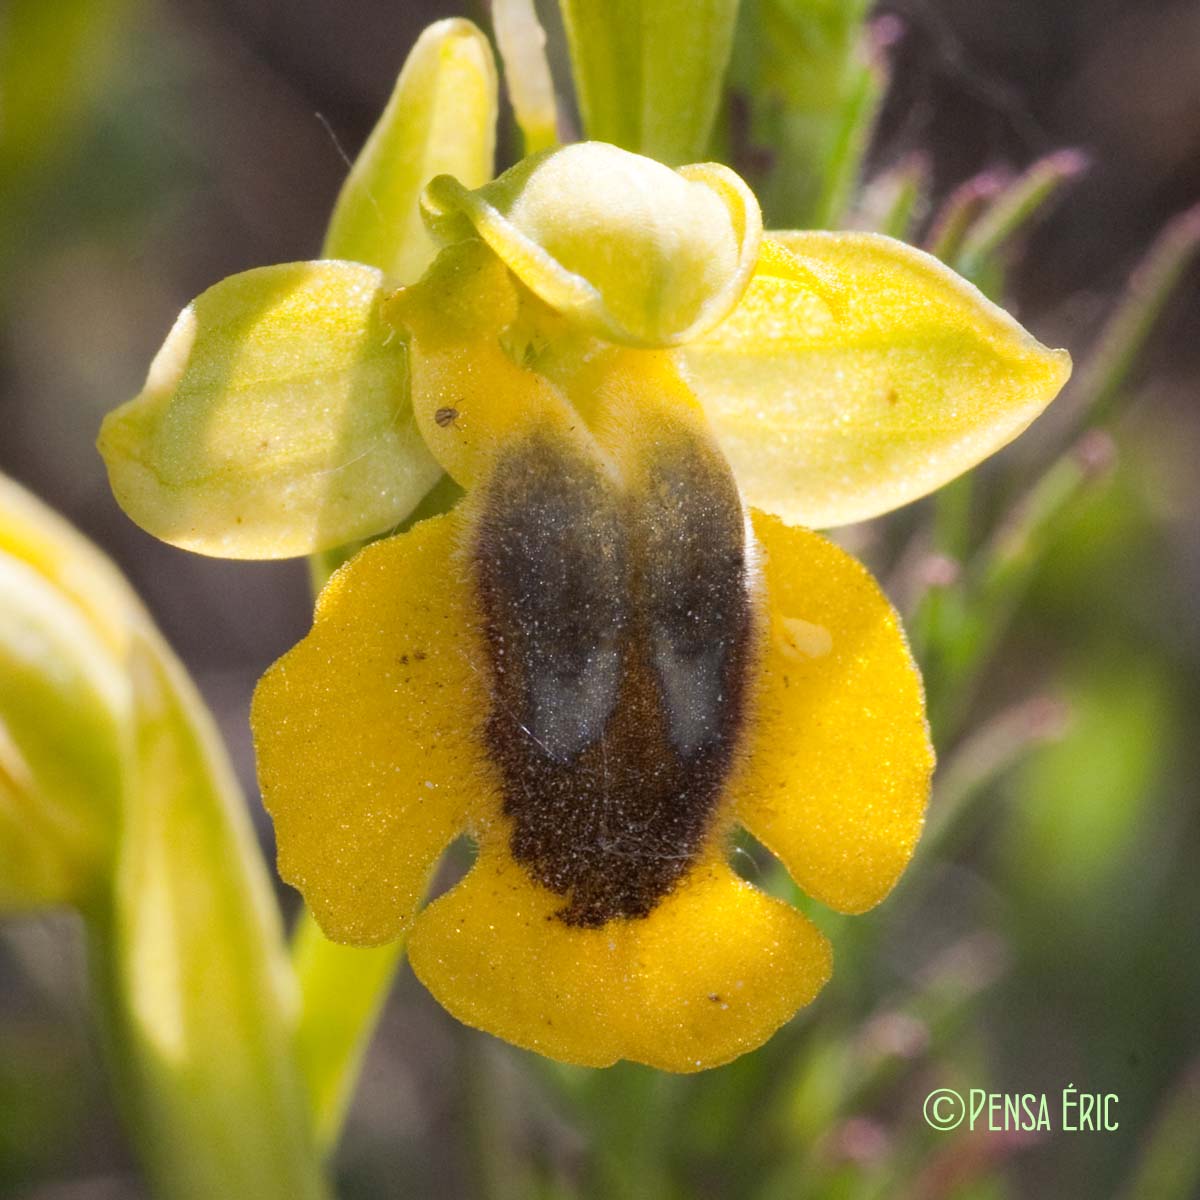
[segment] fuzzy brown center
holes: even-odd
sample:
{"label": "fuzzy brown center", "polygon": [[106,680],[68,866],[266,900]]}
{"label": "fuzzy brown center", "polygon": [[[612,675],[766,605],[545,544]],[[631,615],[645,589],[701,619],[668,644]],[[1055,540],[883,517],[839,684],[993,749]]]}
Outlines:
{"label": "fuzzy brown center", "polygon": [[694,862],[711,827],[744,724],[754,625],[741,501],[725,460],[703,442],[677,433],[663,438],[641,464],[634,486],[623,486],[586,453],[535,435],[505,452],[484,494],[473,550],[476,580],[485,620],[492,688],[486,739],[502,779],[504,812],[512,821],[511,852],[536,881],[567,899],[557,916],[570,925],[598,927],[615,918],[646,917]]}

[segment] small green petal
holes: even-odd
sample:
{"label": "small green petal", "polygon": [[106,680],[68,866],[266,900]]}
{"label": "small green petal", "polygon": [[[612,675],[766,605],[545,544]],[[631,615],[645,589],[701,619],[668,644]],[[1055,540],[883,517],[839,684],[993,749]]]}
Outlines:
{"label": "small green petal", "polygon": [[381,317],[382,274],[355,263],[325,261],[264,267],[233,276],[209,289],[183,311],[151,366],[143,393],[105,418],[99,441],[116,499],[135,522],[164,541],[197,552],[233,558],[279,558],[307,554],[374,534],[404,519],[440,474],[411,420],[404,346]]}
{"label": "small green petal", "polygon": [[738,0],[563,0],[562,8],[586,135],[675,165],[705,158],[729,58],[738,7]]}
{"label": "small green petal", "polygon": [[486,186],[473,192],[448,175],[434,179],[426,193],[426,217],[435,236],[445,244],[477,233],[521,280],[550,306],[588,332],[616,342],[645,347],[673,345],[711,329],[728,314],[744,290],[757,257],[762,222],[754,196],[735,173],[717,164],[700,164],[676,170],[601,142],[579,143],[526,159]]}
{"label": "small green petal", "polygon": [[[491,9],[496,41],[504,66],[508,95],[518,124],[522,131],[525,154],[533,154],[557,145],[558,113],[553,81],[546,53],[546,34],[539,20],[533,0],[494,0]],[[460,179],[459,172],[447,171]]]}
{"label": "small green petal", "polygon": [[446,19],[429,26],[419,37],[402,69],[389,102],[342,187],[326,237],[322,256],[364,263],[381,269],[389,279],[402,284],[417,280],[437,251],[421,220],[419,202],[422,189],[436,174],[449,173],[475,188],[492,177],[497,106],[497,74],[489,43],[477,27],[465,19]]}
{"label": "small green petal", "polygon": [[748,502],[796,524],[822,528],[864,520],[919,498],[983,460],[1018,435],[1052,400],[1071,373],[1068,353],[1046,348],[971,285],[929,255],[879,234],[776,233],[766,240],[758,272],[733,315],[709,335],[677,351],[684,374],[701,401]]}

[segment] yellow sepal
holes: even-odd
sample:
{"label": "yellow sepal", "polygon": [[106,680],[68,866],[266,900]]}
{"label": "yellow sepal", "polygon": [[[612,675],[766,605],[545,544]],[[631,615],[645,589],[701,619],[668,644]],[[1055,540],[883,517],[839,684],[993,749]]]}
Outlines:
{"label": "yellow sepal", "polygon": [[121,663],[80,608],[28,563],[0,552],[0,910],[84,902],[91,898],[100,884],[115,835],[121,805],[129,698]]}
{"label": "yellow sepal", "polygon": [[151,366],[143,392],[105,418],[99,441],[115,496],[130,518],[160,539],[199,553],[235,558],[281,558],[311,553],[375,534],[404,519],[439,475],[412,421],[408,397],[405,347],[381,316],[382,276],[378,270],[351,262],[321,261],[260,268],[232,276],[206,291],[183,311]]}
{"label": "yellow sepal", "polygon": [[890,238],[869,233],[772,233],[754,278],[734,312],[712,332],[676,351],[684,374],[700,399],[748,502],[796,524],[825,528],[870,518],[927,494],[995,452],[1022,431],[1053,399],[1071,373],[1067,352],[1047,349],[975,288],[931,256]]}

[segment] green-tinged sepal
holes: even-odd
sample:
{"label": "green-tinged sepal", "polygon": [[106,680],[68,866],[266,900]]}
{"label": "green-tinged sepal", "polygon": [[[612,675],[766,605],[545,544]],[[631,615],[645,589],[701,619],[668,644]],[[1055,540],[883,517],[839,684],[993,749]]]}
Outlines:
{"label": "green-tinged sepal", "polygon": [[382,319],[383,277],[377,269],[349,262],[322,261],[265,267],[232,276],[209,289],[183,311],[152,364],[143,392],[105,418],[99,441],[116,499],[135,522],[164,541],[196,552],[232,558],[281,558],[308,554],[380,532],[405,518],[440,474],[413,425],[408,397],[405,347]]}
{"label": "green-tinged sepal", "polygon": [[0,910],[86,903],[103,884],[120,807],[128,696],[120,664],[86,614],[31,564],[0,550]]}
{"label": "green-tinged sepal", "polygon": [[684,372],[703,405],[748,502],[801,524],[822,529],[870,518],[925,495],[989,456],[1019,434],[1054,398],[1071,372],[1067,352],[1047,349],[977,289],[929,255],[880,234],[776,233],[765,240],[758,272],[734,313],[708,336],[677,350]]}
{"label": "green-tinged sepal", "polygon": [[739,0],[561,0],[579,101],[587,135],[674,165],[705,158],[728,63]]}
{"label": "green-tinged sepal", "polygon": [[589,141],[527,158],[485,187],[472,191],[448,175],[433,180],[424,199],[430,228],[441,242],[450,243],[474,234],[482,238],[529,289],[579,328],[611,341],[646,347],[674,345],[700,335],[720,322],[737,303],[754,269],[761,232],[761,217],[753,194],[733,171],[716,164],[699,164],[675,170],[604,143]]}
{"label": "green-tinged sepal", "polygon": [[419,202],[423,188],[433,176],[447,172],[476,188],[492,176],[497,106],[497,74],[490,46],[478,28],[465,19],[446,19],[429,26],[417,40],[402,69],[389,102],[343,185],[329,226],[323,250],[324,257],[352,260],[380,268],[389,279],[402,284],[417,280],[435,254],[435,247],[421,220]]}

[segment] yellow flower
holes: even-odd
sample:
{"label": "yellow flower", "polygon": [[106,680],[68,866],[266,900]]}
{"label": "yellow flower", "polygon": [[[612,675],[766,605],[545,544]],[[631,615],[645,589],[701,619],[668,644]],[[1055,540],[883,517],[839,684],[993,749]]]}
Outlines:
{"label": "yellow flower", "polygon": [[[829,944],[805,916],[740,879],[727,861],[732,831],[741,825],[777,856],[806,894],[842,912],[861,912],[885,897],[910,858],[921,827],[932,763],[920,682],[894,611],[865,570],[828,540],[778,519],[823,526],[869,517],[933,489],[1015,436],[1059,390],[1070,366],[936,261],[888,238],[803,232],[762,238],[757,204],[738,178],[722,167],[668,168],[594,142],[532,158],[475,192],[443,176],[427,190],[427,225],[445,247],[421,282],[393,293],[348,264],[310,264],[262,356],[299,380],[315,354],[340,398],[395,394],[403,379],[423,446],[468,493],[455,510],[367,548],[335,575],[319,598],[312,632],[261,680],[252,715],[264,800],[276,823],[281,874],[301,890],[323,930],[334,940],[370,946],[406,934],[415,974],[461,1020],[553,1057],[598,1067],[624,1057],[679,1072],[714,1066],[757,1046],[820,990],[832,970]],[[479,852],[466,878],[425,908],[420,907],[438,858],[464,832]],[[176,402],[198,335],[193,321],[185,354],[172,351],[150,386],[156,412]],[[339,329],[340,350],[307,348],[328,327]],[[256,367],[269,392],[281,377]]]}

